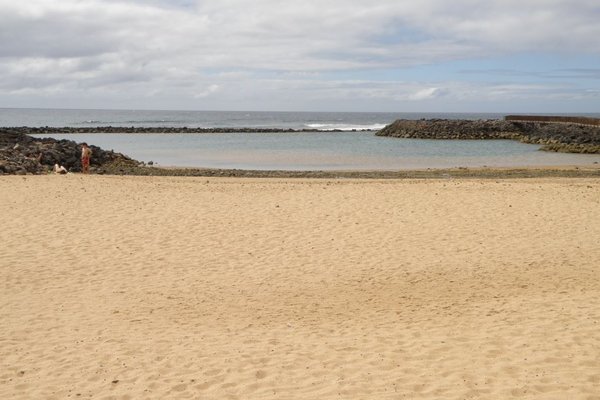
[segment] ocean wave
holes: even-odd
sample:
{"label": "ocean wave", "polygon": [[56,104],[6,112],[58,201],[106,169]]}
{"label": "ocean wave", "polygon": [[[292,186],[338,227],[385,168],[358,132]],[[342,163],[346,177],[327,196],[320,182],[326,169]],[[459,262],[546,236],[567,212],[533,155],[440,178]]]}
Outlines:
{"label": "ocean wave", "polygon": [[181,121],[166,119],[157,119],[151,120],[153,119],[149,119],[145,120],[132,120],[120,121],[117,123],[138,124],[146,124],[165,123],[165,122],[172,123],[183,123],[186,121]]}
{"label": "ocean wave", "polygon": [[305,124],[308,128],[315,129],[322,131],[331,131],[336,130],[345,131],[349,131],[358,130],[356,131],[365,130],[374,131],[383,129],[387,124],[372,124],[366,125],[352,124],[330,123],[311,123],[309,124]]}

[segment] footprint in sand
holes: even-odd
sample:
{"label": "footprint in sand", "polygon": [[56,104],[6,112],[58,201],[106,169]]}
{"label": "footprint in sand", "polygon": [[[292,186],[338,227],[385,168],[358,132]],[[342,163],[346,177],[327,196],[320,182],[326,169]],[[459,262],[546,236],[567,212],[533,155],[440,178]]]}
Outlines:
{"label": "footprint in sand", "polygon": [[264,379],[267,375],[268,374],[265,371],[261,370],[258,371],[257,371],[255,375],[257,379]]}

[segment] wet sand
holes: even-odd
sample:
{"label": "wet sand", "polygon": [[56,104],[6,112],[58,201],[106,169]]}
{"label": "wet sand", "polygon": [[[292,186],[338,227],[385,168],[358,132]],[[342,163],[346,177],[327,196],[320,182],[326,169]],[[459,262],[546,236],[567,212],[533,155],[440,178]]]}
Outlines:
{"label": "wet sand", "polygon": [[71,174],[64,176],[0,176],[0,398],[47,398],[141,399],[145,398],[272,399],[600,399],[600,178],[467,179],[463,178],[384,180],[328,179],[245,179],[235,178],[86,176]]}

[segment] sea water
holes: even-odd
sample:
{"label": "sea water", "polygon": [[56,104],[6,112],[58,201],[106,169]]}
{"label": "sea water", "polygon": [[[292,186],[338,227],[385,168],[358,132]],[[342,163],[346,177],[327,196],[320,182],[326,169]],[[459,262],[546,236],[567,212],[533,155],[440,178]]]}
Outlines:
{"label": "sea water", "polygon": [[234,111],[185,111],[119,110],[81,110],[59,109],[0,109],[0,126],[61,127],[133,126],[142,127],[188,127],[211,128],[217,127],[238,128],[298,129],[339,130],[378,130],[399,118],[411,119],[432,118],[461,119],[494,119],[501,118],[503,114],[478,113],[399,113],[347,112],[256,112]]}
{"label": "sea water", "polygon": [[500,114],[385,113],[343,113],[167,111],[103,110],[46,110],[0,109],[0,126],[141,126],[258,128],[283,129],[320,129],[312,132],[142,134],[54,134],[45,136],[88,143],[119,152],[138,160],[168,166],[270,170],[388,170],[467,167],[500,167],[590,165],[600,162],[600,155],[554,153],[539,151],[540,146],[505,140],[436,140],[404,139],[375,136],[375,131],[399,118],[493,119],[502,118]]}

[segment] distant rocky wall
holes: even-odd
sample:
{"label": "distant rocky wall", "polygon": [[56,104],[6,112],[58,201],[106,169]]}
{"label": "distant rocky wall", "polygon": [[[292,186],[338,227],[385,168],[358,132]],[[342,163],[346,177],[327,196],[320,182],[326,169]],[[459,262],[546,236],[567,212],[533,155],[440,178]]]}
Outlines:
{"label": "distant rocky wall", "polygon": [[459,120],[437,119],[423,119],[421,120],[398,120],[380,130],[376,135],[403,138],[434,139],[506,139],[517,140],[525,143],[538,144],[542,145],[542,150],[559,152],[582,153],[600,153],[600,127],[575,124],[561,124],[530,122],[521,122],[502,120]]}
{"label": "distant rocky wall", "polygon": [[554,123],[559,123],[576,124],[594,126],[600,126],[600,118],[581,117],[569,116],[547,116],[525,115],[508,115],[503,118],[507,121],[537,122]]}
{"label": "distant rocky wall", "polygon": [[268,132],[272,133],[285,132],[314,132],[319,130],[315,128],[307,129],[291,129],[269,128],[228,127],[202,128],[197,127],[193,128],[185,127],[135,127],[107,126],[85,127],[25,127],[10,127],[0,128],[0,134],[6,131],[37,135],[42,134],[66,134],[89,133],[124,133],[128,134],[163,133],[263,133]]}

